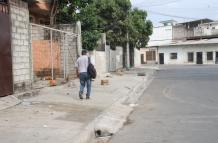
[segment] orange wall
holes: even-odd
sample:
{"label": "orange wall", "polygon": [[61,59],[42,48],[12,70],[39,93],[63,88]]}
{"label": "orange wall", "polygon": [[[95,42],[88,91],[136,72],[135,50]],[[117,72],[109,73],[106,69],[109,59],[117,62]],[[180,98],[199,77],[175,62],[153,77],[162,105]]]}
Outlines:
{"label": "orange wall", "polygon": [[[32,41],[33,53],[33,64],[34,72],[44,71],[42,70],[44,69],[51,69],[51,56],[50,41],[48,40],[34,40]],[[60,47],[58,42],[53,42],[53,66],[56,70],[60,71],[61,67],[61,56]]]}

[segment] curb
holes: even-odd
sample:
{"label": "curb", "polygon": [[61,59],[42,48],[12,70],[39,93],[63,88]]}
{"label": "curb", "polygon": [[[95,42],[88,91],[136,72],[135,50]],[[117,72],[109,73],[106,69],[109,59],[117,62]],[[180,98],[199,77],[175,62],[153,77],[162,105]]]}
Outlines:
{"label": "curb", "polygon": [[8,109],[17,105],[21,103],[22,101],[18,99],[18,98],[13,95],[9,95],[11,96],[8,96],[0,98],[0,111]]}
{"label": "curb", "polygon": [[152,74],[148,75],[144,78],[142,82],[138,83],[128,94],[128,96],[124,96],[121,98],[107,109],[84,128],[86,129],[77,135],[73,143],[104,143],[108,142],[108,141],[112,135],[116,133],[122,128],[124,124],[127,120],[127,117],[130,115],[134,108],[132,105],[136,103],[140,97],[144,92],[145,91],[152,80],[151,76],[155,73],[153,71]]}
{"label": "curb", "polygon": [[24,98],[36,96],[38,94],[39,90],[30,90],[32,91],[22,92],[24,93],[19,93],[15,94],[0,98],[0,111],[8,109],[18,105],[22,103]]}

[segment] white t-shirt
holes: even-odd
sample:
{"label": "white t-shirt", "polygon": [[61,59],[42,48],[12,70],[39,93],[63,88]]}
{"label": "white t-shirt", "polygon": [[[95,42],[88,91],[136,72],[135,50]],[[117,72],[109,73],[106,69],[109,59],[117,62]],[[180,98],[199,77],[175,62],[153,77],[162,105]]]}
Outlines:
{"label": "white t-shirt", "polygon": [[79,73],[87,72],[88,64],[88,56],[86,55],[82,55],[84,56],[80,56],[77,60],[75,65],[78,69]]}

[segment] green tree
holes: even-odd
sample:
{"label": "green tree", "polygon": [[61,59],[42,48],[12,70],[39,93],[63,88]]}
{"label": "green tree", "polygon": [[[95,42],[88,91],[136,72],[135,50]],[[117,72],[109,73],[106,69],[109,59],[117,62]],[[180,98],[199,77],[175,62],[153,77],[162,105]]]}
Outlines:
{"label": "green tree", "polygon": [[90,4],[90,5],[82,9],[81,10],[79,18],[81,22],[82,30],[82,40],[83,48],[89,50],[94,50],[98,45],[97,43],[100,38],[101,34],[101,32],[102,31],[98,30],[98,15],[96,13],[97,10],[94,4]]}
{"label": "green tree", "polygon": [[90,50],[94,50],[97,46],[97,41],[99,40],[100,36],[100,32],[97,28],[98,26],[98,22],[97,17],[96,8],[94,4],[94,0],[62,0],[64,1],[59,1],[59,12],[57,20],[58,23],[74,23],[79,20],[80,22],[81,20],[82,36],[82,44],[84,49]]}
{"label": "green tree", "polygon": [[93,0],[59,0],[59,4],[58,9],[59,12],[57,16],[57,22],[60,23],[73,23],[79,20],[78,12],[83,8],[87,7],[89,4],[93,3]]}
{"label": "green tree", "polygon": [[107,37],[107,41],[111,46],[113,48],[118,45],[123,45],[126,39],[125,37],[126,29],[127,31],[126,23],[128,16],[128,14],[131,8],[131,4],[129,0],[96,0],[96,3],[97,13],[99,16],[99,30],[100,28],[102,32],[106,33]]}
{"label": "green tree", "polygon": [[147,16],[147,12],[142,10],[137,9],[133,9],[130,13],[129,15],[128,24],[129,38],[130,46],[132,47],[141,48],[146,47],[148,40],[149,42],[149,37],[152,33],[153,25],[151,21],[147,20],[146,21]]}
{"label": "green tree", "polygon": [[[59,7],[60,12],[58,18],[59,23],[70,23],[75,21],[80,20],[82,25],[82,40],[83,48],[90,50],[94,50],[97,46],[97,42],[100,37],[100,33],[106,33],[107,37],[107,42],[113,49],[117,46],[125,46],[126,42],[129,40],[131,48],[132,47],[136,47],[138,48],[145,47],[149,39],[149,37],[152,33],[152,23],[146,19],[148,14],[144,11],[136,9],[131,10],[131,4],[130,0],[64,0],[60,2],[60,9]],[[127,39],[127,33],[129,33],[129,39]]]}

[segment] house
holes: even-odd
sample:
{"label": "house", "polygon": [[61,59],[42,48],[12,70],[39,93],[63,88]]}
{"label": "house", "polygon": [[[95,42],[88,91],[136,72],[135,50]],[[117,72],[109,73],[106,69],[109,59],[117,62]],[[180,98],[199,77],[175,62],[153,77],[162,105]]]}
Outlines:
{"label": "house", "polygon": [[[151,57],[150,49],[154,50],[156,54],[156,59],[151,59],[156,61],[157,63],[162,64],[218,64],[218,43],[217,22],[213,21],[209,19],[201,19],[199,20],[192,21],[181,23],[177,23],[173,21],[167,21],[163,23],[163,26],[157,27],[154,28],[154,32],[148,44],[148,49],[141,49],[141,56],[147,57]],[[144,63],[151,60],[150,58],[146,59],[144,57]],[[169,24],[166,23],[169,22]]]}
{"label": "house", "polygon": [[[1,0],[0,3],[0,56],[0,97],[22,92],[33,89],[33,84],[36,78],[36,72],[42,72],[42,70],[36,71],[44,65],[46,64],[48,70],[53,77],[57,77],[56,68],[59,74],[58,77],[64,78],[68,78],[70,74],[74,74],[74,69],[73,64],[81,48],[81,26],[79,22],[74,25],[69,25],[65,24],[61,25],[54,25],[54,15],[56,14],[57,4],[57,0],[36,0],[32,1],[22,0]],[[43,64],[35,64],[37,60],[41,62],[44,61]],[[45,25],[53,25],[53,29]],[[45,57],[47,59],[42,59],[41,57]],[[34,25],[30,22],[36,23]]]}
{"label": "house", "polygon": [[37,0],[33,1],[28,1],[28,5],[30,14],[30,22],[33,23],[45,25],[52,25],[54,24],[54,20],[55,16],[57,13],[58,4],[58,0]]}

